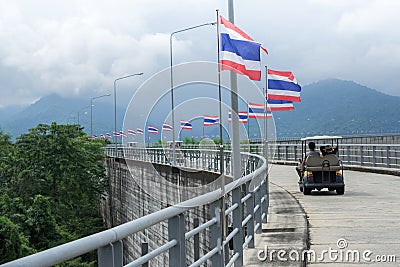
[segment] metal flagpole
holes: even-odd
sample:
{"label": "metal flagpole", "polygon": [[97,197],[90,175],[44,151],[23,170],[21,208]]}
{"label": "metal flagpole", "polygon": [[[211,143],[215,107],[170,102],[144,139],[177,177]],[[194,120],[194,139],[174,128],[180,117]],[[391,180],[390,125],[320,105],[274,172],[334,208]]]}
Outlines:
{"label": "metal flagpole", "polygon": [[[242,175],[241,168],[240,140],[239,130],[238,105],[238,94],[237,75],[234,71],[230,71],[230,80],[231,98],[232,120],[232,157],[233,175],[233,179],[236,180],[240,179]],[[243,231],[242,227],[238,227],[239,231],[233,239],[233,243],[234,253],[238,253],[238,256],[235,262],[235,266],[243,266],[243,251],[242,247],[243,237]],[[237,209],[234,210],[232,217],[235,226],[239,226],[238,222],[243,221],[242,205],[239,205]],[[233,0],[228,0],[229,21],[234,24],[234,9]],[[241,194],[240,190],[234,190],[232,193],[232,201],[236,203],[241,203]]]}
{"label": "metal flagpole", "polygon": [[[250,121],[248,115],[247,118],[247,132],[249,139],[249,144],[250,142],[250,137],[251,139],[250,132],[250,128],[249,124],[250,126]],[[249,106],[247,101],[247,114],[249,114]]]}
{"label": "metal flagpole", "polygon": [[[268,68],[269,67],[265,66],[266,76],[266,81],[265,90],[263,90],[265,105],[265,111],[264,109],[265,115],[265,120],[264,124],[265,130],[265,137],[264,152],[264,156],[266,160],[267,171],[266,176],[266,205],[268,210],[269,204],[269,168],[268,149],[268,117],[267,119],[268,113],[268,102],[267,104],[268,96],[267,92],[268,88]],[[265,220],[267,220],[267,216],[266,215]]]}
{"label": "metal flagpole", "polygon": [[[219,11],[217,8],[216,12],[217,20],[217,45],[218,51],[217,55],[218,67],[218,86],[219,108],[219,129],[220,141],[219,145],[220,161],[220,168],[221,190],[221,200],[222,198],[221,204],[222,226],[222,243],[226,238],[226,220],[225,209],[226,211],[225,204],[225,185],[224,162],[224,152],[223,139],[222,108],[222,101],[221,80],[221,76],[220,53],[220,20]],[[225,249],[223,246],[223,255],[225,254]],[[225,257],[223,256],[223,260]]]}

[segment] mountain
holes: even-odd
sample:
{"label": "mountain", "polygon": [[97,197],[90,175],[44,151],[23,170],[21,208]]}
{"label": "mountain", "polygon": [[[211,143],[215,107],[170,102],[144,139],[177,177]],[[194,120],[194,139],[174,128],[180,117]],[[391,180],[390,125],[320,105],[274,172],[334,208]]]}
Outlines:
{"label": "mountain", "polygon": [[397,111],[400,106],[400,97],[388,95],[350,81],[346,81],[335,79],[327,79],[303,87],[301,95],[302,102],[295,104],[295,110],[291,111],[275,112],[274,115],[277,131],[279,137],[295,137],[320,134],[338,134],[342,135],[361,134],[371,134],[400,132],[400,112]]}
{"label": "mountain", "polygon": [[[87,133],[90,134],[90,103],[87,99],[75,98],[64,98],[56,94],[52,94],[44,97],[16,114],[10,115],[7,109],[2,111],[0,109],[0,118],[8,115],[6,120],[0,121],[1,129],[2,131],[10,133],[14,138],[22,134],[27,132],[29,128],[34,128],[40,123],[51,124],[52,122],[56,122],[60,124],[78,124],[78,121],[84,128]],[[109,102],[97,100],[93,104],[93,133],[112,131],[114,123],[114,106]],[[117,112],[117,120],[122,121],[125,109],[118,107]]]}
{"label": "mountain", "polygon": [[[350,81],[346,81],[335,79],[328,79],[303,86],[301,95],[302,101],[294,104],[296,110],[274,112],[274,119],[278,137],[297,137],[313,135],[344,135],[365,134],[394,133],[400,133],[400,112],[396,109],[400,108],[400,97],[387,95],[377,91]],[[22,110],[14,108],[0,109],[0,126],[2,131],[11,133],[14,138],[41,123],[49,124],[54,121],[58,123],[69,124],[80,123],[88,134],[90,133],[90,100],[80,98],[65,98],[55,94],[43,98]],[[93,104],[93,134],[111,132],[114,127],[114,108],[111,98],[97,99]],[[169,112],[168,105],[164,103],[151,119],[151,124],[159,125],[160,130],[163,118],[160,114]],[[193,124],[193,131],[184,131],[182,136],[202,136],[202,120],[198,119]],[[125,107],[117,107],[117,114],[118,129],[125,113]],[[206,134],[213,135],[218,135],[218,126],[208,130]],[[255,122],[250,123],[250,131],[256,134]]]}

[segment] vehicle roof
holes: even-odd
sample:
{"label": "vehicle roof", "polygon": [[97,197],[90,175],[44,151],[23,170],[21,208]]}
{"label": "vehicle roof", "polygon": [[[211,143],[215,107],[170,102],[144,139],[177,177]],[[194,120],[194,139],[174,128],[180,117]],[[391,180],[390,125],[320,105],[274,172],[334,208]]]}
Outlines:
{"label": "vehicle roof", "polygon": [[301,137],[301,141],[314,140],[320,140],[337,139],[342,139],[342,136],[332,136],[322,135],[320,136],[314,136],[302,138]]}

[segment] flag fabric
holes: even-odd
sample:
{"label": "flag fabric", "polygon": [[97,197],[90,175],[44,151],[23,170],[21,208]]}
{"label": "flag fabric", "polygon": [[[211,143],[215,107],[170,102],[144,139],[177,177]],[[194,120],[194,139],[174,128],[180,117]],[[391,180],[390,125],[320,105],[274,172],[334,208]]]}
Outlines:
{"label": "flag fabric", "polygon": [[173,129],[172,125],[165,122],[163,122],[162,127],[162,131],[165,132],[172,132],[173,130]]}
{"label": "flag fabric", "polygon": [[[248,112],[238,112],[239,119],[239,123],[240,123],[244,124],[248,122]],[[232,122],[232,112],[230,109],[228,112],[228,122]]]}
{"label": "flag fabric", "polygon": [[133,136],[137,135],[136,134],[136,131],[129,128],[128,131],[128,135]]}
{"label": "flag fabric", "polygon": [[190,121],[186,121],[182,120],[180,122],[180,128],[183,129],[188,130],[192,130],[192,123],[191,125]]}
{"label": "flag fabric", "polygon": [[124,132],[123,130],[120,130],[119,134],[120,132],[120,136],[124,137],[128,137],[127,136]]}
{"label": "flag fabric", "polygon": [[269,100],[268,98],[267,102],[269,111],[280,111],[293,110],[294,108],[293,102],[292,101],[280,100]]}
{"label": "flag fabric", "polygon": [[121,137],[120,132],[113,132],[114,137],[118,138]]}
{"label": "flag fabric", "polygon": [[248,118],[251,118],[264,119],[266,115],[267,118],[272,118],[272,114],[270,110],[268,110],[266,114],[264,111],[265,109],[265,105],[263,104],[259,104],[251,102],[248,102]]}
{"label": "flag fabric", "polygon": [[261,63],[260,48],[264,50],[267,54],[267,51],[260,43],[256,42],[249,36],[233,24],[221,16],[220,17],[220,39],[221,47],[220,56],[221,70],[229,70],[248,76],[250,80],[255,80],[259,81],[261,78]]}
{"label": "flag fabric", "polygon": [[219,117],[217,116],[212,116],[204,115],[203,118],[203,125],[206,126],[210,126],[217,125],[219,122]]}
{"label": "flag fabric", "polygon": [[137,128],[136,131],[137,134],[141,135],[145,134],[144,133],[143,129],[139,128]]}
{"label": "flag fabric", "polygon": [[110,133],[106,133],[106,138],[108,139],[112,138],[111,134]]}
{"label": "flag fabric", "polygon": [[100,138],[105,139],[106,138],[104,134],[100,134]]}
{"label": "flag fabric", "polygon": [[277,71],[269,69],[268,70],[268,100],[283,100],[295,102],[300,102],[300,98],[301,86],[297,82],[292,72],[286,71]]}
{"label": "flag fabric", "polygon": [[158,134],[158,128],[154,126],[148,126],[148,133],[153,134]]}

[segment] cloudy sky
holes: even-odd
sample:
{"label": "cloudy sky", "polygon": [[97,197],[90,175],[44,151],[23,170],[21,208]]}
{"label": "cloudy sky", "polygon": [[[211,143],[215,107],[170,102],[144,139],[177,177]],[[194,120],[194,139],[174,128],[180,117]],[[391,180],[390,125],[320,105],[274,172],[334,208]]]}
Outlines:
{"label": "cloudy sky", "polygon": [[[219,8],[223,16],[227,17],[227,0],[144,0],[86,1],[60,0],[13,0],[0,0],[0,107],[29,104],[41,97],[55,92],[63,95],[88,97],[111,92],[114,79],[130,73],[145,72],[144,76],[121,81],[121,94],[131,95],[133,90],[155,73],[169,66],[169,33],[175,30],[215,20],[215,9]],[[263,64],[279,70],[292,70],[301,84],[307,84],[326,78],[337,78],[351,80],[389,94],[400,95],[400,15],[400,0],[262,0],[240,1],[235,2],[235,23],[256,40],[262,42],[269,51],[269,56],[263,55]],[[201,60],[216,61],[216,40],[215,27],[210,26],[179,34],[174,41],[174,63]]]}

